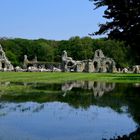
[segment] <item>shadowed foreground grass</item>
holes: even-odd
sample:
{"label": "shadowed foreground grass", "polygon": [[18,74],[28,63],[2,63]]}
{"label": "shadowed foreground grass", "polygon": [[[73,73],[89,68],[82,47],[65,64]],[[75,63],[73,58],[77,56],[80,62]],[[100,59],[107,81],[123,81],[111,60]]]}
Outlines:
{"label": "shadowed foreground grass", "polygon": [[68,81],[77,80],[87,80],[98,81],[113,82],[117,82],[122,83],[120,82],[131,83],[140,83],[140,74],[125,74],[101,73],[59,73],[43,72],[45,73],[37,72],[0,72],[0,82],[8,81],[13,82],[44,82],[48,83],[52,82],[55,83]]}

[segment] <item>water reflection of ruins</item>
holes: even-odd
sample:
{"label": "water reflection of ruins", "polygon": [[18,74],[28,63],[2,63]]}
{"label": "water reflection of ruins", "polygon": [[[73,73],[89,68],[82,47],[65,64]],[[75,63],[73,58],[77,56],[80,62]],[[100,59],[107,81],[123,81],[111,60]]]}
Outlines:
{"label": "water reflection of ruins", "polygon": [[[112,91],[115,87],[115,83],[110,83],[95,81],[68,81],[70,82],[66,82],[63,84],[59,84],[57,85],[62,92],[64,93],[63,96],[64,97],[69,93],[67,92],[73,91],[75,89],[80,90],[78,89],[88,90],[92,91],[92,92],[95,98],[96,97],[100,97],[104,95],[104,93],[106,93]],[[4,82],[0,82],[0,87],[6,87],[14,85],[26,87],[30,86],[34,88],[37,87],[41,86],[43,84],[39,83],[26,83],[28,82],[20,83]],[[52,87],[50,86],[54,84],[53,83],[51,84],[47,84],[47,83],[43,86],[45,87],[49,87],[47,88]],[[3,93],[7,94],[2,90],[0,90],[1,96],[2,94]],[[48,89],[54,91],[55,89],[55,87],[53,86],[53,89]],[[46,90],[44,89],[43,89],[41,90]]]}
{"label": "water reflection of ruins", "polygon": [[67,91],[72,91],[72,89],[77,88],[85,89],[88,90],[92,90],[95,97],[100,97],[104,95],[104,93],[112,91],[115,87],[115,83],[107,83],[103,82],[91,81],[75,81],[71,82],[68,82],[62,85],[62,91],[64,92],[63,96],[67,96],[65,95],[69,92]]}

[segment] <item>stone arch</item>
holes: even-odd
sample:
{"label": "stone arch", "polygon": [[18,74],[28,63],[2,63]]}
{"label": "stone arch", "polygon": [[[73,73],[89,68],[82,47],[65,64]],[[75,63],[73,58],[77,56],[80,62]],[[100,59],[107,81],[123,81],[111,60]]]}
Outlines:
{"label": "stone arch", "polygon": [[104,54],[103,54],[102,50],[99,49],[95,51],[95,53],[94,57],[100,58],[104,58]]}
{"label": "stone arch", "polygon": [[5,68],[5,63],[3,62],[1,62],[1,67],[4,68]]}
{"label": "stone arch", "polygon": [[106,68],[106,72],[110,72],[110,65],[111,65],[109,61],[106,61],[105,64]]}
{"label": "stone arch", "polygon": [[100,53],[101,52],[97,51],[97,56],[100,57]]}
{"label": "stone arch", "polygon": [[67,54],[68,53],[64,50],[62,54],[62,71],[72,71],[70,70],[74,71],[75,71],[75,70],[77,63],[76,61],[71,58],[73,57],[68,57]]}
{"label": "stone arch", "polygon": [[68,68],[69,67],[73,66],[73,64],[70,60],[67,64]]}
{"label": "stone arch", "polygon": [[97,61],[94,61],[93,65],[94,63],[94,68],[96,72],[98,69],[98,65],[99,65]]}

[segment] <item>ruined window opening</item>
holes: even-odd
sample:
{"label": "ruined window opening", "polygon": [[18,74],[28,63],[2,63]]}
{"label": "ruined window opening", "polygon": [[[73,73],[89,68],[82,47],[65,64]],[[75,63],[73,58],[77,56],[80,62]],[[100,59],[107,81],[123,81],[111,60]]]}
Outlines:
{"label": "ruined window opening", "polygon": [[94,64],[94,68],[97,69],[98,65],[98,64],[95,60]]}
{"label": "ruined window opening", "polygon": [[108,62],[106,62],[106,67],[108,73],[109,71],[110,63]]}
{"label": "ruined window opening", "polygon": [[73,64],[70,60],[70,62],[68,62],[67,66],[73,66]]}
{"label": "ruined window opening", "polygon": [[6,63],[2,62],[2,68],[5,68],[5,64]]}
{"label": "ruined window opening", "polygon": [[97,54],[98,58],[100,56],[100,52],[98,50]]}

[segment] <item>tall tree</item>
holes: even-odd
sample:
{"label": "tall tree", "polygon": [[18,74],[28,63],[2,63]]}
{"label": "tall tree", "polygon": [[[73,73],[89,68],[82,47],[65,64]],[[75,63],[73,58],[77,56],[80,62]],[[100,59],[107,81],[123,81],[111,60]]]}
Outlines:
{"label": "tall tree", "polygon": [[140,58],[140,44],[139,46],[140,38],[140,0],[91,0],[89,1],[93,1],[96,7],[95,9],[104,6],[106,7],[103,17],[107,19],[106,23],[98,25],[100,26],[99,31],[95,32],[94,35],[107,34],[110,39],[124,40],[122,41],[124,41],[131,46],[134,51],[138,61]]}

